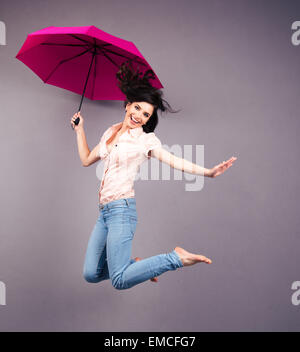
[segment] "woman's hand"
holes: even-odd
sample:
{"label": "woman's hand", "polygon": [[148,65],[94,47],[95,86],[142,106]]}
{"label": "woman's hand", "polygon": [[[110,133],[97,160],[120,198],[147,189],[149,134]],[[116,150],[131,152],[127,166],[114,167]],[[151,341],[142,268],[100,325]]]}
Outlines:
{"label": "woman's hand", "polygon": [[[80,114],[80,112],[76,112],[78,113],[75,113],[71,119],[71,125],[73,129],[77,132],[79,129],[83,128],[84,119],[83,118]],[[74,122],[77,118],[78,116],[80,119],[78,126],[77,124],[76,126]]]}
{"label": "woman's hand", "polygon": [[231,167],[233,163],[237,158],[235,157],[231,157],[230,159],[219,164],[209,170],[208,176],[213,178],[222,174],[226,170],[230,167]]}

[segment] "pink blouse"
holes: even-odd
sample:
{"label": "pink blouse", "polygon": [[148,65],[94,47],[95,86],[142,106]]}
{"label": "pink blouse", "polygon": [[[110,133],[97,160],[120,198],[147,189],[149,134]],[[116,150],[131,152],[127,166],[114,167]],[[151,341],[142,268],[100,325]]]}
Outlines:
{"label": "pink blouse", "polygon": [[151,158],[148,154],[150,150],[161,146],[161,143],[157,136],[153,132],[149,133],[145,133],[142,127],[138,127],[131,129],[129,129],[120,136],[118,142],[112,145],[110,153],[108,152],[106,144],[107,140],[117,131],[121,128],[123,122],[119,122],[108,128],[103,134],[101,138],[99,152],[100,160],[104,160],[104,170],[99,191],[99,203],[103,205],[114,200],[125,198],[133,198],[135,194],[133,186],[136,175],[142,162]]}

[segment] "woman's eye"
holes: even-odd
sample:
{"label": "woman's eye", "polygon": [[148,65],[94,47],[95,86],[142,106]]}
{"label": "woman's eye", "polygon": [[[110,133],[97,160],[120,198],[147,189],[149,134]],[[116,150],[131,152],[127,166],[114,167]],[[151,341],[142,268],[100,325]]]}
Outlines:
{"label": "woman's eye", "polygon": [[[145,117],[149,117],[149,116],[146,112],[144,115]],[[134,107],[138,110],[139,110],[139,107],[137,106]]]}

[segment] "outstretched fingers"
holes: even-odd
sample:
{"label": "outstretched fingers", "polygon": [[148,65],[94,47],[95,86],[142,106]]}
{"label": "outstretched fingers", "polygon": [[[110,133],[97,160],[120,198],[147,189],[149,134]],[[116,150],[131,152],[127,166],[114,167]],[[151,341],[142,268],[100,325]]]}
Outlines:
{"label": "outstretched fingers", "polygon": [[223,169],[223,167],[227,168],[231,166],[232,166],[233,162],[237,159],[236,157],[232,157],[226,161],[224,161],[218,165],[221,166]]}

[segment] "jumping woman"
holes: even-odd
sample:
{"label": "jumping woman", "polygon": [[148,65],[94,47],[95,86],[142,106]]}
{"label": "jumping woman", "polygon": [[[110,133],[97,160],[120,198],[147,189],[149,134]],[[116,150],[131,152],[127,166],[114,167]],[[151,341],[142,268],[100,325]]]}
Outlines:
{"label": "jumping woman", "polygon": [[[149,79],[154,77],[153,71],[149,70],[140,78],[141,73],[123,63],[116,75],[119,87],[127,98],[124,104],[126,113],[123,121],[112,125],[103,134],[98,145],[90,152],[84,130],[84,118],[77,112],[71,119],[71,125],[76,132],[79,156],[83,166],[89,166],[100,160],[104,160],[104,170],[99,190],[99,216],[89,238],[83,269],[83,276],[87,282],[94,283],[110,279],[114,288],[121,290],[130,288],[147,280],[157,282],[157,277],[165,272],[198,263],[212,263],[211,259],[199,254],[193,254],[180,247],[175,247],[172,251],[143,259],[137,257],[131,260],[131,247],[137,223],[137,216],[135,194],[133,186],[135,177],[142,162],[154,157],[174,168],[189,173],[213,178],[220,175],[232,165],[237,158],[233,157],[209,169],[205,168],[175,156],[163,148],[159,139],[153,132],[158,124],[158,110],[174,112],[169,105],[162,97],[162,92],[149,83]],[[80,116],[79,124],[75,126],[74,121]]]}

